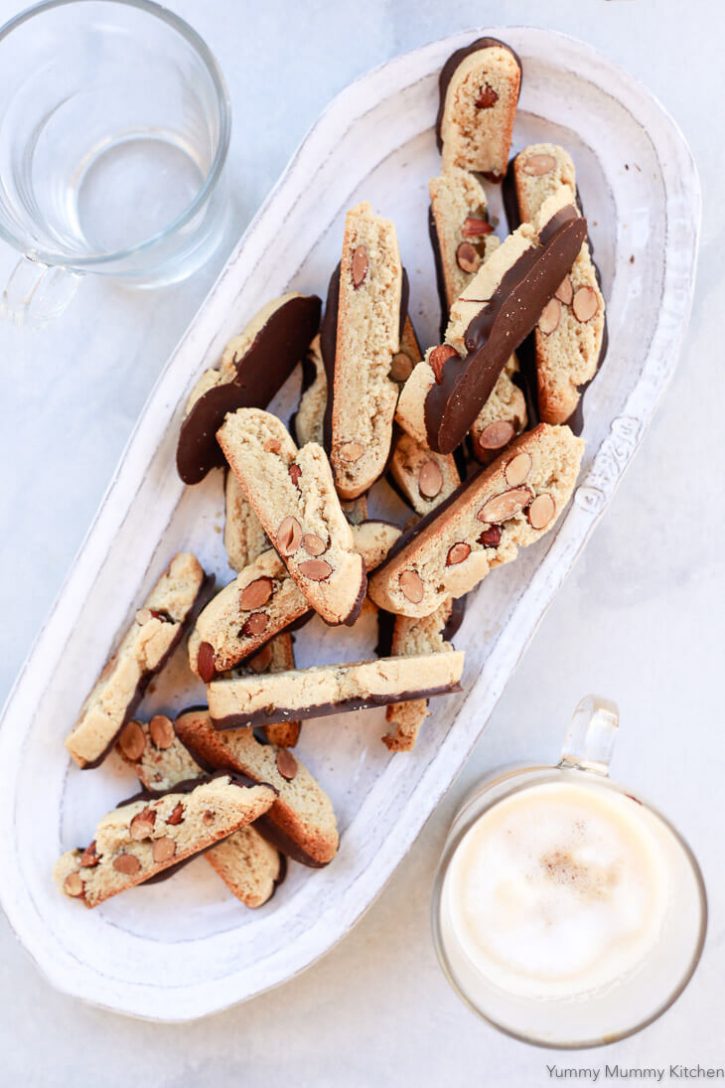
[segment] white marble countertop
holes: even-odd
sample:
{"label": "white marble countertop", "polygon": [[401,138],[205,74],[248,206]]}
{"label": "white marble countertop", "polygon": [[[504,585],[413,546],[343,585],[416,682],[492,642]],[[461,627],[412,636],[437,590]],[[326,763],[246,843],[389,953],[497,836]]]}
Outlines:
{"label": "white marble countertop", "polygon": [[[402,51],[465,27],[535,23],[583,37],[643,80],[680,122],[698,162],[705,197],[699,278],[690,335],[677,375],[624,483],[514,676],[471,760],[385,891],[353,933],[324,960],[282,989],[206,1021],[177,1028],[138,1023],[98,1011],[51,991],[1,920],[0,949],[6,982],[0,1031],[4,1083],[30,1086],[151,1084],[179,1088],[194,1084],[331,1086],[492,1084],[541,1085],[555,1079],[546,1066],[598,1069],[640,1067],[725,1065],[722,1031],[722,979],[725,972],[725,888],[721,846],[725,765],[720,687],[725,639],[725,574],[721,538],[725,466],[722,420],[725,378],[721,357],[725,215],[716,187],[725,166],[725,143],[718,136],[725,6],[697,0],[685,6],[648,0],[447,0],[397,0],[236,3],[231,0],[173,0],[169,5],[197,27],[216,54],[229,82],[235,115],[232,157],[239,231],[248,220],[325,103],[354,76]],[[567,716],[580,695],[593,689],[618,700],[624,722],[612,772],[658,805],[679,825],[701,859],[710,896],[711,926],[703,962],[687,992],[662,1020],[631,1040],[597,1051],[561,1056],[510,1041],[476,1019],[449,989],[436,964],[427,926],[431,879],[452,813],[471,783],[497,764],[526,759],[555,759]],[[95,282],[85,282],[65,316],[40,331],[0,323],[0,349],[5,375],[0,441],[2,597],[5,620],[0,635],[0,689],[6,693],[74,558],[145,397],[224,256],[184,286],[141,296]],[[15,257],[0,247],[0,277],[10,271]],[[2,22],[18,10],[17,0],[0,0]]]}

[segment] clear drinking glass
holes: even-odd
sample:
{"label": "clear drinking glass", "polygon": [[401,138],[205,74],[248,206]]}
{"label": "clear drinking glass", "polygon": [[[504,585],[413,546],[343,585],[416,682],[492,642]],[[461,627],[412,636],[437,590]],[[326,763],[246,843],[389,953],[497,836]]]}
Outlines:
{"label": "clear drinking glass", "polygon": [[[566,738],[559,765],[508,770],[481,783],[467,798],[453,821],[435,880],[432,913],[433,937],[440,964],[453,987],[471,1008],[500,1030],[524,1041],[549,1047],[576,1048],[603,1045],[632,1034],[656,1019],[672,1005],[689,981],[701,956],[707,924],[706,891],[696,858],[678,832],[653,808],[608,778],[608,767],[618,727],[617,707],[592,695],[580,701]],[[621,811],[623,842],[631,843],[630,832],[642,828],[653,833],[661,867],[657,871],[666,877],[653,901],[658,904],[645,954],[628,970],[600,985],[579,990],[568,975],[568,945],[575,942],[588,951],[589,931],[552,916],[551,897],[538,929],[518,924],[528,896],[534,896],[529,868],[520,880],[522,851],[513,855],[513,879],[499,879],[485,887],[493,865],[510,863],[506,855],[516,837],[516,820],[526,816],[533,790],[540,801],[563,784],[574,786],[585,804],[614,806],[618,819]],[[610,856],[608,871],[584,831],[578,846],[563,864],[561,856],[546,856],[556,880],[575,881],[587,870],[616,876],[616,864]],[[486,941],[490,933],[490,920],[500,918],[505,942],[496,944],[493,937],[491,961],[479,958],[465,925],[473,910],[494,910],[484,916]],[[487,843],[474,894],[467,893],[464,914],[460,869]],[[495,959],[516,940],[516,970],[521,970],[522,983]],[[566,945],[557,944],[553,936],[548,961],[540,959],[536,939],[547,941],[558,923]],[[541,836],[546,807],[528,811],[539,813],[538,820],[517,825],[535,827],[534,840],[527,829],[525,849]],[[545,989],[533,971],[544,961],[558,988]],[[596,913],[603,908],[594,901],[591,916],[598,926],[606,916]],[[489,828],[503,829],[492,848]],[[600,895],[596,886],[583,887],[586,894]],[[571,886],[563,894],[576,896],[580,890]],[[528,855],[538,867],[543,860],[536,854]],[[605,974],[613,961],[602,961]]]}
{"label": "clear drinking glass", "polygon": [[222,180],[230,133],[230,107],[223,76],[205,43],[184,21],[151,0],[48,0],[16,16],[0,30],[0,236],[25,255],[12,274],[3,298],[6,311],[47,317],[65,307],[82,273],[97,273],[143,288],[182,280],[206,260],[223,235],[227,206]]}

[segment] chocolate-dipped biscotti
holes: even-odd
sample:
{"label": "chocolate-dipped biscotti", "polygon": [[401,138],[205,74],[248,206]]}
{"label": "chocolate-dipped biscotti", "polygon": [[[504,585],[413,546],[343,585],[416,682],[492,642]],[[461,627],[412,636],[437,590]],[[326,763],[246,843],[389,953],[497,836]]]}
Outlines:
{"label": "chocolate-dipped biscotti", "polygon": [[216,433],[227,413],[242,407],[266,408],[304,354],[319,326],[322,301],[316,296],[306,296],[292,292],[268,303],[253,318],[242,333],[226,346],[219,369],[206,370],[190,393],[181,427],[177,449],[177,469],[182,480],[189,485],[200,482],[214,466],[223,466],[224,460],[216,440]]}
{"label": "chocolate-dipped biscotti", "polygon": [[205,580],[205,574],[197,559],[191,553],[180,553],[174,557],[169,566],[148,595],[84,704],[77,722],[66,740],[66,747],[77,764],[83,769],[97,766],[109,752],[122,728],[135,712],[152,677],[160,671],[180,641],[202,592]]}
{"label": "chocolate-dipped biscotti", "polygon": [[495,38],[483,37],[454,52],[444,65],[439,80],[439,109],[436,124],[436,133],[444,172],[456,167],[483,174],[489,181],[500,182],[506,173],[514,121],[521,85],[521,67],[519,59],[511,48]]}
{"label": "chocolate-dipped biscotti", "polygon": [[480,470],[445,502],[401,539],[381,568],[370,579],[369,596],[382,609],[414,618],[429,615],[450,597],[462,597],[493,569],[516,558],[520,547],[528,546],[552,528],[571,497],[578,475],[584,444],[567,428],[542,424],[519,438],[489,468]]}

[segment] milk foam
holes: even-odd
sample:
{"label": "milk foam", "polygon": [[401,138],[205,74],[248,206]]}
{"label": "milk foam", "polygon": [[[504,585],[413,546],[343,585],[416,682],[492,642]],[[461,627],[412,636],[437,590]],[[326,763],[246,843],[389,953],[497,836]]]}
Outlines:
{"label": "milk foam", "polygon": [[550,782],[528,788],[501,801],[483,814],[465,835],[453,857],[445,880],[444,899],[447,918],[463,954],[488,981],[509,992],[528,997],[565,997],[597,990],[635,970],[651,951],[660,934],[669,896],[667,845],[649,811],[629,798],[603,786],[584,786],[571,782]]}

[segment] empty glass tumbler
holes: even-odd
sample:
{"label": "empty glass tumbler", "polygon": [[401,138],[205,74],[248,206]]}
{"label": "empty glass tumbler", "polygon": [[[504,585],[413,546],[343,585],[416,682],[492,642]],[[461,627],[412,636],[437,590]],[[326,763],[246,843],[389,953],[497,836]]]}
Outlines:
{"label": "empty glass tumbler", "polygon": [[223,235],[227,207],[222,178],[230,134],[230,108],[223,76],[205,43],[184,21],[150,0],[49,0],[18,15],[0,30],[0,235],[24,255],[4,291],[5,309],[48,316],[64,307],[82,273],[102,274],[140,287],[171,283],[184,278],[208,257]]}

